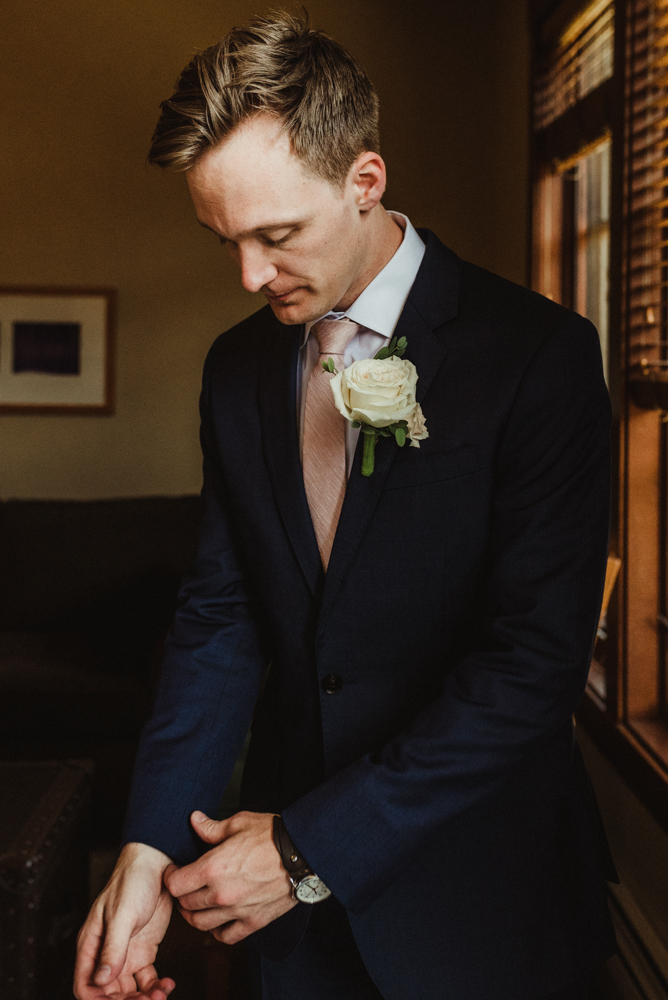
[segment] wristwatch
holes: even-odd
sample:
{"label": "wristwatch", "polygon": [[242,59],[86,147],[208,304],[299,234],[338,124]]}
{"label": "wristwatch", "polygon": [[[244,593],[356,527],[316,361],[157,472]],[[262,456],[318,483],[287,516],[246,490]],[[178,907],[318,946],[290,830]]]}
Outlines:
{"label": "wristwatch", "polygon": [[273,839],[291,883],[293,898],[303,903],[312,904],[322,901],[331,895],[331,892],[317,875],[310,868],[303,857],[299,853],[292,842],[283,823],[281,816],[274,814],[273,823]]}

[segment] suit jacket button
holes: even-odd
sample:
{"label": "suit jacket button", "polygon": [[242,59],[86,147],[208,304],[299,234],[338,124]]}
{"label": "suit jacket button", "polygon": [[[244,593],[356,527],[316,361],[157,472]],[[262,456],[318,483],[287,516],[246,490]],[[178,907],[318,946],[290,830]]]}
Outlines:
{"label": "suit jacket button", "polygon": [[343,683],[341,677],[335,674],[329,674],[322,678],[321,685],[322,689],[328,694],[338,693],[342,689]]}

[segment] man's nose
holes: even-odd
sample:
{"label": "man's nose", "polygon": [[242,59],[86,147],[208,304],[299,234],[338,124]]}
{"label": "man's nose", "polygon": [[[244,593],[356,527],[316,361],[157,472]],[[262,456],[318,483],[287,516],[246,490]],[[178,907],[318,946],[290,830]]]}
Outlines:
{"label": "man's nose", "polygon": [[241,279],[243,287],[249,292],[256,292],[269,283],[278,275],[278,269],[264,254],[255,250],[239,248],[238,259],[241,270]]}

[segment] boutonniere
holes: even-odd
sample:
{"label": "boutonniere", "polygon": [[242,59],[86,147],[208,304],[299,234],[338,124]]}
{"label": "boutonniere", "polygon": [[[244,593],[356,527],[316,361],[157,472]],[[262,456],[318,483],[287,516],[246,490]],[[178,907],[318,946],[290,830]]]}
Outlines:
{"label": "boutonniere", "polygon": [[412,447],[420,448],[419,442],[429,437],[421,407],[416,401],[415,391],[418,375],[413,363],[402,358],[407,346],[406,337],[395,337],[371,359],[355,362],[342,371],[337,372],[332,358],[322,362],[324,370],[334,374],[331,384],[337,409],[356,428],[360,428],[363,438],[362,475],[368,477],[373,473],[376,442],[380,436],[394,437],[398,447],[403,447],[408,438]]}

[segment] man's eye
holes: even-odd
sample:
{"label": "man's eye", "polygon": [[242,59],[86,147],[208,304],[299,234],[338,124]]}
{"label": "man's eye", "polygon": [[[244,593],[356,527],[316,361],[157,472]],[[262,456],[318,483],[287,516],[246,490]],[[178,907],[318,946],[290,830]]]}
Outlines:
{"label": "man's eye", "polygon": [[271,247],[277,247],[285,244],[293,235],[294,231],[290,231],[284,236],[278,239],[273,239],[267,236],[264,237],[266,244]]}

